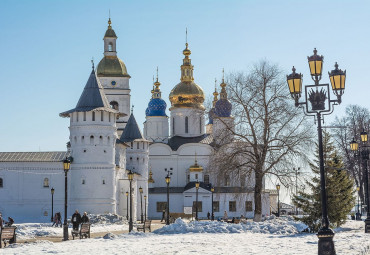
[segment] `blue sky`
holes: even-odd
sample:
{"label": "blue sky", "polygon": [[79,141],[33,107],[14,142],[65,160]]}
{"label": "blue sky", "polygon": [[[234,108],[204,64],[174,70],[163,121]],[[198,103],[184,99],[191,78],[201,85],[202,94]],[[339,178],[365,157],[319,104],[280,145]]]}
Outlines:
{"label": "blue sky", "polygon": [[112,25],[118,37],[117,46],[118,55],[124,61],[131,76],[132,102],[135,106],[135,116],[141,126],[145,119],[144,112],[150,97],[153,76],[158,65],[163,98],[168,102],[168,93],[180,81],[180,66],[182,62],[186,27],[188,28],[188,39],[194,71],[195,80],[209,96],[214,88],[214,79],[221,77],[223,67],[226,73],[246,70],[254,63],[264,58],[279,65],[286,73],[290,73],[293,65],[304,74],[304,84],[311,84],[306,56],[311,55],[315,46],[325,57],[323,82],[328,82],[327,71],[333,69],[334,62],[338,61],[340,68],[347,70],[347,88],[343,97],[343,104],[335,109],[334,114],[342,114],[346,105],[353,104],[369,107],[369,83],[367,76],[370,56],[369,47],[370,3],[363,1],[181,1],[13,1],[2,0],[0,11],[0,75],[1,92],[0,103],[2,118],[0,129],[0,151],[33,151],[64,150],[69,135],[68,126],[70,120],[58,117],[60,112],[73,108],[76,104],[90,73],[92,56],[97,64],[103,56],[103,36],[107,27],[108,12],[111,11]]}

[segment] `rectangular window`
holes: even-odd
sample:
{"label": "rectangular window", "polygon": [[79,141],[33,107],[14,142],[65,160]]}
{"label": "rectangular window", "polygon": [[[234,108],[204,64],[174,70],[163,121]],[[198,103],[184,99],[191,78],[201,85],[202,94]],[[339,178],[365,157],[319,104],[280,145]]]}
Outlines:
{"label": "rectangular window", "polygon": [[195,174],[195,179],[198,180],[198,174]]}
{"label": "rectangular window", "polygon": [[199,120],[200,126],[200,135],[202,132],[202,117],[200,117],[200,122]]}
{"label": "rectangular window", "polygon": [[83,121],[86,121],[86,112],[84,112],[83,115]]}
{"label": "rectangular window", "polygon": [[205,184],[209,184],[209,175],[204,175],[204,182]]}
{"label": "rectangular window", "polygon": [[156,205],[156,211],[158,212],[162,212],[166,210],[167,206],[167,202],[157,202]]}
{"label": "rectangular window", "polygon": [[95,112],[92,112],[92,121],[95,121]]}
{"label": "rectangular window", "polygon": [[109,113],[109,122],[111,122],[111,113]]}
{"label": "rectangular window", "polygon": [[175,132],[175,119],[173,116],[173,121],[172,125],[173,123],[172,128],[172,133],[174,136]]}
{"label": "rectangular window", "polygon": [[188,118],[186,115],[185,120],[185,133],[188,133]]}
{"label": "rectangular window", "polygon": [[252,201],[246,201],[245,204],[245,209],[246,207],[245,211],[250,212],[248,211],[253,211],[253,207],[251,206],[253,206]]}
{"label": "rectangular window", "polygon": [[104,113],[105,112],[101,111],[101,121],[104,121]]}
{"label": "rectangular window", "polygon": [[229,201],[229,211],[231,212],[235,212],[236,210],[236,201]]}
{"label": "rectangular window", "polygon": [[219,201],[213,201],[213,208],[214,212],[219,212]]}
{"label": "rectangular window", "polygon": [[79,119],[79,112],[76,112],[76,120],[78,123]]}
{"label": "rectangular window", "polygon": [[[198,212],[202,212],[202,201],[198,201]],[[193,201],[193,212],[196,212],[196,201]]]}
{"label": "rectangular window", "polygon": [[139,149],[139,142],[137,142],[137,149]]}
{"label": "rectangular window", "polygon": [[224,183],[225,181],[224,186],[229,186],[229,177],[227,176],[225,176]]}

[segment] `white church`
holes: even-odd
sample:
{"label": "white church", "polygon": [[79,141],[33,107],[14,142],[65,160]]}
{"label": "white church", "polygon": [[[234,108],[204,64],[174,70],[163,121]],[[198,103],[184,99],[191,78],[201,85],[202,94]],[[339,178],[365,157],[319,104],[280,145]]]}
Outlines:
{"label": "white church", "polygon": [[[75,108],[61,113],[60,117],[70,118],[70,135],[66,151],[34,152],[0,152],[0,212],[6,217],[31,221],[50,221],[52,211],[51,188],[55,190],[53,198],[53,211],[64,213],[64,181],[63,160],[67,158],[71,159],[71,168],[68,174],[68,213],[70,217],[75,210],[96,214],[111,213],[126,216],[128,211],[126,194],[129,190],[128,171],[135,172],[132,185],[133,207],[133,220],[140,220],[142,198],[147,195],[146,205],[143,199],[143,206],[146,206],[147,218],[160,219],[167,205],[167,185],[164,178],[169,174],[171,178],[169,187],[170,195],[169,207],[170,213],[183,213],[194,207],[196,199],[195,183],[200,182],[198,193],[198,204],[199,218],[206,218],[208,212],[212,211],[212,196],[211,187],[213,187],[213,205],[215,217],[222,217],[225,210],[229,217],[239,217],[243,215],[249,218],[254,217],[254,189],[252,175],[246,180],[230,180],[228,176],[223,177],[223,181],[216,181],[216,177],[210,163],[216,145],[220,145],[219,135],[224,129],[224,123],[233,123],[232,106],[227,98],[226,85],[222,80],[220,93],[214,92],[213,108],[209,112],[206,125],[206,110],[203,104],[205,97],[202,88],[194,82],[193,67],[190,57],[191,53],[187,43],[183,51],[184,57],[180,75],[180,83],[174,86],[169,96],[171,104],[168,117],[166,103],[162,98],[158,76],[153,88],[151,98],[145,113],[144,133],[141,131],[131,110],[130,93],[130,76],[123,61],[118,58],[116,51],[117,37],[108,19],[108,28],[104,36],[104,56],[95,70],[94,66]],[[269,193],[265,191],[262,196],[262,215],[270,215]],[[143,191],[141,196],[139,192],[140,186]]]}

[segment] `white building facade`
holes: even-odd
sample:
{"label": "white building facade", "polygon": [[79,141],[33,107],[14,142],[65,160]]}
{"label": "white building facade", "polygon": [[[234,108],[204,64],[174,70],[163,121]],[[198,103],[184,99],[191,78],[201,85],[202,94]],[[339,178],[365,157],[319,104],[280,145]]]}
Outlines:
{"label": "white building facade", "polygon": [[[222,81],[220,97],[215,90],[214,103],[209,115],[209,122],[206,126],[204,99],[204,93],[201,87],[194,82],[193,67],[190,57],[191,52],[186,43],[180,81],[172,90],[169,96],[171,102],[169,117],[166,112],[167,104],[162,98],[158,75],[152,91],[152,97],[148,105],[143,134],[138,126],[131,108],[130,95],[130,76],[124,63],[117,55],[117,37],[108,19],[108,28],[104,36],[104,57],[91,72],[76,107],[59,115],[70,119],[70,136],[66,151],[58,152],[0,152],[0,210],[4,217],[12,216],[16,222],[24,221],[47,222],[52,218],[51,187],[55,190],[53,197],[53,213],[60,212],[64,215],[64,174],[62,161],[67,157],[72,161],[68,176],[68,213],[69,217],[76,210],[96,214],[113,213],[126,216],[129,210],[127,194],[132,194],[133,220],[140,220],[146,210],[148,218],[160,219],[167,203],[165,176],[171,174],[169,208],[171,213],[183,213],[186,208],[194,208],[196,197],[195,182],[200,182],[198,193],[198,204],[199,218],[205,218],[214,207],[215,217],[222,217],[225,210],[230,217],[254,216],[253,174],[247,181],[225,179],[220,184],[210,166],[210,160],[216,145],[222,145],[223,141],[230,141],[233,137],[228,133],[222,132],[224,123],[233,123],[231,104],[227,99],[226,84]],[[268,193],[263,193],[262,214],[269,215],[269,200]],[[134,173],[131,192],[127,174],[130,170]],[[215,189],[213,206],[211,187]]]}

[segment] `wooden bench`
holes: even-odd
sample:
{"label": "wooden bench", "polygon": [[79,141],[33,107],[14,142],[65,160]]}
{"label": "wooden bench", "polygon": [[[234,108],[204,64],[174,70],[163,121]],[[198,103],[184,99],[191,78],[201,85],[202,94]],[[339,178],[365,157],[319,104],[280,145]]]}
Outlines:
{"label": "wooden bench", "polygon": [[90,238],[90,225],[91,227],[90,223],[82,223],[80,227],[80,230],[78,231],[79,230],[75,231],[77,230],[72,230],[72,235],[73,241],[75,237],[79,236],[80,238],[81,239],[85,237],[86,238]]}
{"label": "wooden bench", "polygon": [[2,248],[2,243],[4,243],[4,247],[5,247],[7,243],[12,244],[12,243],[16,243],[16,235],[15,230],[16,232],[16,227],[14,226],[10,226],[12,227],[5,227],[1,230],[0,237],[0,248]]}
{"label": "wooden bench", "polygon": [[144,234],[145,233],[145,229],[146,229],[150,230],[148,231],[151,232],[151,222],[153,221],[149,220],[148,220],[144,221],[144,222],[137,225],[137,231],[142,230],[143,230]]}

